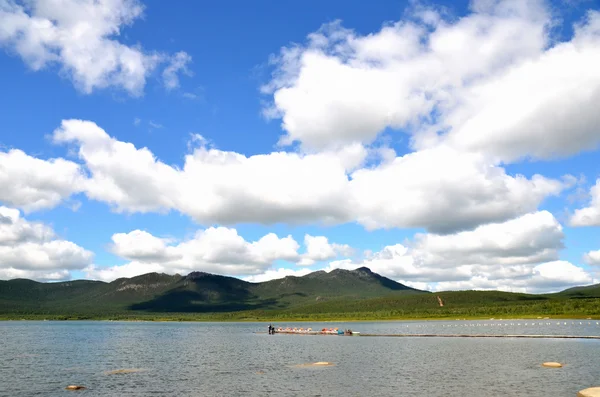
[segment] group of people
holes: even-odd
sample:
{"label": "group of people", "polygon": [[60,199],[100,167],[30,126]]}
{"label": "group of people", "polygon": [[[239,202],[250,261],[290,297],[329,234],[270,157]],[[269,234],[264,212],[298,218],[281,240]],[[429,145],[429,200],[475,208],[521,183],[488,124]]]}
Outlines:
{"label": "group of people", "polygon": [[275,327],[270,324],[269,323],[268,332],[270,335],[275,334]]}

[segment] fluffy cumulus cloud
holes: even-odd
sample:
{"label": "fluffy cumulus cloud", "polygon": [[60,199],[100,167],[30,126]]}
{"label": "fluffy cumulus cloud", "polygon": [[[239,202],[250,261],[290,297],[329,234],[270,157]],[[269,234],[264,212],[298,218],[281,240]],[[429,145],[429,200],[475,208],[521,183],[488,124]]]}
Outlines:
{"label": "fluffy cumulus cloud", "polygon": [[18,207],[27,212],[54,207],[62,201],[81,190],[84,179],[83,173],[79,165],[73,162],[62,159],[56,159],[44,160],[29,156],[20,150],[14,149],[7,152],[0,151],[0,202],[14,207]]}
{"label": "fluffy cumulus cloud", "polygon": [[351,256],[354,251],[349,245],[345,244],[330,243],[327,237],[323,236],[312,236],[307,234],[304,239],[304,243],[306,247],[306,251],[302,256],[299,265],[309,266],[314,264],[317,262],[325,261],[333,259],[339,256]]}
{"label": "fluffy cumulus cloud", "polygon": [[29,278],[41,280],[69,279],[71,270],[81,269],[91,264],[94,254],[71,242],[58,238],[50,227],[41,223],[27,221],[20,214],[19,210],[4,207],[0,207],[0,279],[23,278]]}
{"label": "fluffy cumulus cloud", "polygon": [[558,260],[559,252],[563,247],[563,234],[562,227],[548,211],[533,213],[502,223],[483,225],[471,231],[460,232],[451,235],[419,234],[407,245],[398,244],[386,247],[360,260],[349,259],[331,262],[328,269],[340,268],[349,269],[365,266],[378,273],[409,284],[436,290],[459,289],[497,289],[532,292],[555,290],[570,286],[593,283],[592,276],[583,269],[568,262]]}
{"label": "fluffy cumulus cloud", "polygon": [[144,8],[138,0],[32,0],[28,1],[8,0],[0,0],[0,46],[6,47],[10,53],[18,54],[32,70],[39,70],[50,65],[58,65],[62,73],[72,79],[76,87],[86,93],[106,87],[118,87],[136,96],[142,92],[148,75],[162,62],[169,62],[165,72],[165,83],[167,88],[174,88],[177,84],[177,72],[184,69],[185,65],[189,60],[189,55],[181,52],[173,57],[166,54],[144,51],[139,45],[127,45],[117,40],[121,31],[141,16]]}
{"label": "fluffy cumulus cloud", "polygon": [[502,167],[492,165],[480,155],[461,153],[449,147],[441,146],[382,161],[375,167],[363,168],[364,160],[373,152],[358,144],[336,150],[307,154],[284,152],[250,156],[209,148],[204,145],[197,147],[186,157],[182,168],[173,167],[158,160],[148,148],[139,148],[111,137],[92,121],[66,120],[54,133],[54,142],[74,144],[79,156],[90,175],[85,185],[85,191],[89,198],[109,203],[119,212],[179,211],[204,224],[251,222],[267,224],[279,222],[304,223],[314,222],[337,223],[356,221],[370,229],[398,227],[423,227],[433,231],[448,232],[474,227],[487,222],[502,221],[534,210],[547,196],[558,194],[564,187],[563,182],[535,175],[531,178],[508,175]]}
{"label": "fluffy cumulus cloud", "polygon": [[589,206],[581,209],[577,209],[571,217],[570,222],[571,226],[600,226],[600,179],[598,179],[595,185],[591,188],[590,193],[590,199]]}
{"label": "fluffy cumulus cloud", "polygon": [[444,142],[461,150],[483,152],[496,161],[513,161],[522,157],[549,158],[568,155],[593,148],[600,142],[599,117],[595,104],[600,101],[600,70],[594,66],[600,62],[600,12],[589,12],[583,22],[576,24],[574,37],[566,42],[553,43],[550,39],[553,16],[543,0],[524,1],[514,0],[487,1],[480,0],[471,2],[472,13],[456,20],[447,20],[434,10],[415,9],[412,17],[383,27],[379,32],[363,36],[343,27],[340,22],[325,25],[318,31],[309,35],[306,44],[284,48],[276,60],[273,80],[262,89],[273,96],[272,104],[265,111],[269,117],[281,118],[286,135],[280,140],[283,145],[298,142],[309,148],[325,148],[353,142],[370,143],[387,127],[411,132],[414,148],[421,149]]}
{"label": "fluffy cumulus cloud", "polygon": [[599,266],[600,264],[600,250],[594,250],[596,251],[591,251],[584,254],[584,258],[583,258],[585,263],[592,266]]}
{"label": "fluffy cumulus cloud", "polygon": [[295,262],[301,258],[298,253],[299,245],[291,236],[280,238],[272,232],[253,242],[248,242],[233,229],[224,227],[213,227],[198,231],[193,238],[177,243],[169,239],[159,238],[145,231],[137,230],[127,233],[120,233],[113,235],[111,249],[113,253],[130,261],[128,264],[106,268],[100,268],[92,265],[86,269],[88,276],[95,279],[110,280],[120,277],[128,277],[154,271],[158,272],[187,274],[193,271],[204,271],[218,274],[243,275],[259,274],[270,268],[275,261],[280,260]]}
{"label": "fluffy cumulus cloud", "polygon": [[502,167],[494,166],[481,154],[463,153],[443,145],[412,153],[397,158],[390,163],[374,168],[358,170],[352,174],[351,196],[354,200],[355,218],[368,229],[398,227],[424,227],[433,232],[449,233],[457,230],[470,229],[482,224],[507,220],[535,210],[545,197],[558,194],[565,186],[562,182],[535,175],[530,180],[521,175],[509,176]]}
{"label": "fluffy cumulus cloud", "polygon": [[157,272],[187,274],[193,271],[201,271],[239,276],[243,276],[246,281],[258,282],[293,275],[299,276],[307,274],[313,270],[308,268],[272,267],[279,262],[286,262],[290,265],[306,266],[338,257],[352,255],[354,251],[349,245],[332,243],[324,236],[304,235],[305,252],[299,253],[300,246],[292,236],[279,237],[272,232],[253,242],[246,241],[234,228],[212,227],[207,229],[197,231],[194,237],[180,242],[170,238],[161,238],[141,230],[135,230],[128,233],[113,234],[110,249],[115,255],[130,261],[123,265],[108,267],[88,266],[85,270],[89,278],[111,281],[120,277],[131,277],[150,272]]}

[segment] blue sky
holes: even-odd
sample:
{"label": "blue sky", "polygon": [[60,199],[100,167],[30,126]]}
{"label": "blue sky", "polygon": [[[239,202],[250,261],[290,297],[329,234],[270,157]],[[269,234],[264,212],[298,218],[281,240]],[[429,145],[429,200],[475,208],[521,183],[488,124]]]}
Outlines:
{"label": "blue sky", "polygon": [[600,187],[594,189],[600,170],[598,159],[600,74],[593,62],[600,61],[600,5],[594,1],[538,1],[490,0],[446,2],[382,1],[370,5],[357,1],[287,3],[226,1],[217,4],[176,7],[160,1],[114,0],[0,0],[0,108],[0,240],[0,279],[23,277],[46,281],[83,278],[108,280],[155,271],[170,273],[201,270],[259,281],[323,269],[367,267],[395,280],[430,290],[478,288],[536,292],[598,282],[600,259]]}

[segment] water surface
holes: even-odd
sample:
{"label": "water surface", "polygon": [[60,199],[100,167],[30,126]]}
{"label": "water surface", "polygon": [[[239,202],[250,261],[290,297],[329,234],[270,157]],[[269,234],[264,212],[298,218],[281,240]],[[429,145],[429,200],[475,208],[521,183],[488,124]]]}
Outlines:
{"label": "water surface", "polygon": [[[352,396],[575,396],[577,391],[592,386],[600,386],[600,340],[435,338],[372,338],[329,336],[267,335],[265,323],[171,323],[135,322],[17,322],[0,322],[0,395],[57,396],[77,394],[88,396],[329,396],[333,395]],[[469,333],[571,335],[600,335],[600,323],[589,320],[540,320],[415,322],[303,323],[282,322],[275,325],[287,326],[351,328],[364,333]],[[334,362],[336,366],[320,368],[295,367],[295,365],[319,361]],[[546,361],[558,361],[566,365],[559,369],[542,368],[540,364]],[[141,369],[139,373],[109,375],[105,372],[119,369]],[[83,384],[89,389],[79,392],[64,391],[68,384]]]}

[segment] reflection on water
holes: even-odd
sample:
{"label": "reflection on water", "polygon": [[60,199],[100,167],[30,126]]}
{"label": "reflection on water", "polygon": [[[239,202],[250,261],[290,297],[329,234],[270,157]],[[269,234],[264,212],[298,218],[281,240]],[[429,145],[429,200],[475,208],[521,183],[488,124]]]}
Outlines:
{"label": "reflection on water", "polygon": [[[600,340],[407,338],[372,338],[327,336],[266,335],[267,323],[195,323],[49,322],[0,322],[0,396],[33,395],[46,396],[80,394],[88,396],[137,396],[160,395],[185,396],[315,396],[319,395],[368,396],[575,396],[578,390],[600,385]],[[535,320],[351,323],[277,323],[276,326],[298,326],[351,328],[362,333],[469,333],[569,335],[600,335],[600,324],[590,320],[540,320]],[[556,361],[566,364],[562,369],[541,368],[544,361]],[[70,392],[63,389],[70,384],[87,386],[87,390]],[[334,366],[307,366],[302,364],[330,361]]]}

